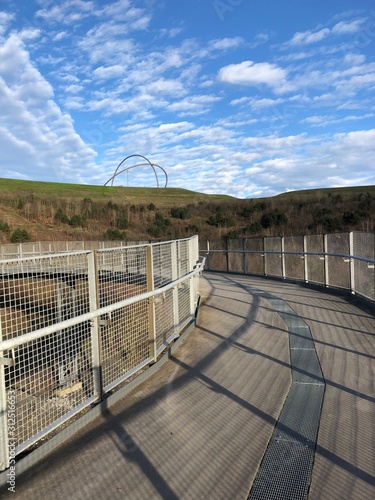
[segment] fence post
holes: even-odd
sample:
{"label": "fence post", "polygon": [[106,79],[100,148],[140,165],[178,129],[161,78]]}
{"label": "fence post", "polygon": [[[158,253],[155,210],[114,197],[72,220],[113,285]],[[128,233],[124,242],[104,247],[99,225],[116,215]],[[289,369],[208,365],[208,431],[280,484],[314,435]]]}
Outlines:
{"label": "fence post", "polygon": [[328,235],[324,233],[323,237],[323,241],[324,261],[324,285],[329,288],[329,258],[327,254],[328,254]]}
{"label": "fence post", "polygon": [[[3,357],[3,353],[4,352],[0,351],[0,471],[6,470],[9,466],[9,442],[8,425],[7,402],[7,396],[5,382],[5,361]],[[0,343],[2,338],[1,315],[0,318]]]}
{"label": "fence post", "polygon": [[246,239],[244,238],[242,238],[242,247],[243,265],[243,273],[246,274],[246,252],[245,254],[246,248]]}
{"label": "fence post", "polygon": [[[178,292],[178,288],[175,286],[173,289],[173,308],[174,328],[174,332],[177,336],[179,328],[179,307]],[[177,259],[177,246],[176,241],[171,241],[171,257],[172,277],[172,281],[178,280]]]}
{"label": "fence post", "polygon": [[225,241],[225,247],[226,263],[226,272],[229,272],[229,257],[228,242],[228,238],[227,238],[223,241]]}
{"label": "fence post", "polygon": [[281,256],[282,260],[281,264],[282,270],[282,278],[284,279],[286,278],[285,263],[285,255],[284,250],[285,252],[285,245],[284,238],[282,235],[281,240]]}
{"label": "fence post", "polygon": [[303,255],[304,261],[304,279],[307,284],[309,280],[308,268],[307,243],[307,237],[305,234],[303,237],[303,247],[304,257]]}
{"label": "fence post", "polygon": [[[102,356],[100,328],[100,318],[96,315],[91,321],[91,334],[93,377],[94,394],[100,402],[103,398],[102,364]],[[90,312],[95,312],[99,307],[99,291],[98,272],[97,251],[95,250],[87,254],[88,262],[88,276],[89,298],[89,308]]]}
{"label": "fence post", "polygon": [[349,232],[349,244],[350,264],[350,292],[354,294],[355,292],[355,262],[353,258],[352,257],[354,254],[354,236],[353,232]]}
{"label": "fence post", "polygon": [[267,276],[267,257],[265,245],[266,238],[264,236],[263,239],[263,268],[264,276]]}
{"label": "fence post", "polygon": [[[155,304],[154,297],[149,298],[148,313],[149,335],[149,355],[156,363],[156,354],[157,350],[156,345],[156,327],[155,308]],[[151,244],[146,247],[146,269],[147,287],[147,291],[149,292],[154,290],[154,278],[153,255],[153,248]]]}
{"label": "fence post", "polygon": [[207,270],[210,270],[210,241],[208,240],[206,240],[206,245],[207,253],[206,260]]}

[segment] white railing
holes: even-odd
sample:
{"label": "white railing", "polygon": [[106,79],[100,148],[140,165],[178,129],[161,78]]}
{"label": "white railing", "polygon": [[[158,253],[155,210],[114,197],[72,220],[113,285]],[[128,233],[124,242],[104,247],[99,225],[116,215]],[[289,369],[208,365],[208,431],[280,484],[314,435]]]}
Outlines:
{"label": "white railing", "polygon": [[152,243],[149,241],[140,241],[136,242],[128,241],[121,241],[118,240],[114,241],[58,241],[36,242],[14,243],[0,244],[0,260],[11,259],[61,253],[68,253],[88,250],[90,251],[109,248],[128,246],[132,246],[136,244],[142,244]]}
{"label": "white railing", "polygon": [[375,234],[367,232],[351,232],[316,235],[217,240],[209,240],[201,242],[201,253],[206,255],[206,270],[229,272],[267,276],[304,281],[327,287],[342,289],[375,302]]}
{"label": "white railing", "polygon": [[90,405],[100,402],[112,390],[155,362],[160,354],[188,326],[194,323],[198,301],[197,277],[204,267],[204,260],[199,262],[198,237],[181,240],[105,249],[9,259],[0,261],[0,470],[8,469],[11,458],[18,455]]}

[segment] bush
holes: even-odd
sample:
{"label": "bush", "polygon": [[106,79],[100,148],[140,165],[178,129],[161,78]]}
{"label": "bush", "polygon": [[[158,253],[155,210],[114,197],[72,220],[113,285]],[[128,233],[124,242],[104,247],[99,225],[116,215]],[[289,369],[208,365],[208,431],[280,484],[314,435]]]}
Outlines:
{"label": "bush", "polygon": [[0,231],[7,233],[11,232],[10,231],[10,228],[8,223],[5,222],[0,220]]}
{"label": "bush", "polygon": [[259,221],[252,223],[246,227],[246,230],[251,233],[256,234],[254,233],[258,233],[262,231],[263,227]]}
{"label": "bush", "polygon": [[343,214],[343,221],[345,225],[355,225],[359,222],[361,218],[357,211],[353,212],[347,211]]}
{"label": "bush", "polygon": [[288,220],[287,216],[283,213],[282,213],[277,209],[274,210],[263,215],[260,220],[260,223],[263,228],[269,228],[273,226],[277,226],[288,223]]}
{"label": "bush", "polygon": [[238,239],[240,236],[240,232],[237,230],[231,230],[223,237],[226,239]]}
{"label": "bush", "polygon": [[72,227],[81,227],[84,225],[85,221],[85,220],[82,216],[78,215],[73,215],[69,223]]}
{"label": "bush", "polygon": [[126,238],[126,233],[123,231],[121,231],[117,228],[110,228],[106,231],[105,236],[106,238],[110,240],[125,240]]}
{"label": "bush", "polygon": [[207,219],[207,224],[208,224],[215,227],[228,227],[232,225],[232,223],[231,219],[226,216],[222,213],[220,206],[217,211],[216,215],[210,216],[208,220]]}
{"label": "bush", "polygon": [[30,241],[30,237],[27,231],[24,229],[17,228],[12,234],[10,240],[13,243],[20,243]]}
{"label": "bush", "polygon": [[150,235],[156,238],[159,238],[165,235],[171,225],[171,222],[169,218],[165,217],[160,213],[159,212],[155,214],[155,217],[153,225],[147,230]]}
{"label": "bush", "polygon": [[128,228],[128,219],[127,219],[123,217],[119,217],[116,221],[116,227],[123,230]]}
{"label": "bush", "polygon": [[191,214],[188,208],[186,207],[178,207],[176,208],[172,208],[170,212],[172,217],[177,218],[183,220],[189,219],[191,216]]}
{"label": "bush", "polygon": [[60,208],[56,211],[55,215],[55,219],[61,222],[61,223],[70,224],[70,220],[67,214],[63,212],[61,208]]}
{"label": "bush", "polygon": [[198,232],[199,234],[199,227],[195,224],[191,224],[186,227],[186,232],[193,232],[197,234]]}

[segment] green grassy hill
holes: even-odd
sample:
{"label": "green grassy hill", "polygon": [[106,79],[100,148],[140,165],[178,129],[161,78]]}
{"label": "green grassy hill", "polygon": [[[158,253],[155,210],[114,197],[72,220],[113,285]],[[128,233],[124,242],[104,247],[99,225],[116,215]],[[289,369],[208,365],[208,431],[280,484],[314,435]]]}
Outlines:
{"label": "green grassy hill", "polygon": [[224,195],[210,195],[177,188],[145,188],[98,186],[0,179],[0,242],[21,241],[27,239],[35,241],[113,239],[144,240],[158,238],[174,238],[198,234],[204,238],[241,237],[321,233],[354,230],[375,231],[375,186],[333,188],[295,191],[268,198],[241,199]]}

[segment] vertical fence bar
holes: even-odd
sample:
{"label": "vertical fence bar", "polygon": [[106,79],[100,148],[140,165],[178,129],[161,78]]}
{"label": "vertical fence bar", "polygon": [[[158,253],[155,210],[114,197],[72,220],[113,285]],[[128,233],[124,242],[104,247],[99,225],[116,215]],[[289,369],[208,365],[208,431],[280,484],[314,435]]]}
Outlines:
{"label": "vertical fence bar", "polygon": [[[99,325],[100,318],[97,316],[91,320],[91,335],[92,355],[93,377],[94,394],[100,402],[103,398],[102,366],[102,351],[101,346],[100,323]],[[99,305],[99,293],[98,272],[97,251],[95,250],[87,255],[88,263],[88,276],[89,298],[89,307],[91,313],[97,310]]]}
{"label": "vertical fence bar", "polygon": [[267,276],[267,255],[265,249],[265,237],[262,238],[263,242],[263,255],[262,253],[263,259],[263,268],[264,276]]}
{"label": "vertical fence bar", "polygon": [[352,257],[354,254],[354,237],[353,232],[349,232],[349,244],[350,264],[350,292],[354,294],[356,285],[355,280],[355,263],[353,258]]}
{"label": "vertical fence bar", "polygon": [[304,262],[304,280],[307,284],[309,280],[308,267],[308,263],[307,250],[308,252],[307,245],[307,238],[305,234],[303,237],[303,248],[304,256],[303,254]]}
{"label": "vertical fence bar", "polygon": [[327,253],[328,255],[328,235],[324,233],[323,237],[323,241],[324,261],[324,283],[326,287],[329,287],[329,259]]}
{"label": "vertical fence bar", "polygon": [[[149,356],[156,362],[156,327],[155,310],[155,306],[154,297],[149,298],[148,313],[149,335]],[[146,267],[147,287],[147,291],[154,291],[154,277],[153,254],[153,248],[151,244],[146,247]]]}
{"label": "vertical fence bar", "polygon": [[210,244],[209,240],[206,240],[207,257],[206,261],[207,265],[207,269],[210,270]]}
{"label": "vertical fence bar", "polygon": [[226,264],[226,272],[229,272],[229,256],[228,243],[228,239],[225,239],[225,248]]}
{"label": "vertical fence bar", "polygon": [[243,269],[243,273],[246,274],[246,252],[245,254],[246,246],[246,240],[244,237],[242,240],[242,255]]}
{"label": "vertical fence bar", "polygon": [[[7,398],[5,382],[5,360],[3,357],[3,353],[4,352],[0,351],[0,471],[3,471],[9,467],[9,440],[8,429],[7,406]],[[2,338],[1,315],[0,318],[0,343]]]}
{"label": "vertical fence bar", "polygon": [[[187,271],[190,272],[194,269],[196,263],[195,250],[194,252],[195,246],[195,240],[189,238],[188,243],[188,258],[189,266]],[[190,316],[194,315],[195,305],[195,277],[191,277],[189,281],[189,287],[190,309]]]}
{"label": "vertical fence bar", "polygon": [[282,278],[284,279],[286,278],[285,259],[285,255],[284,250],[285,252],[285,245],[284,238],[282,235],[281,240],[281,260],[282,274]]}
{"label": "vertical fence bar", "polygon": [[[174,333],[177,334],[178,332],[179,321],[179,317],[178,290],[176,286],[173,289],[173,307],[174,329]],[[175,240],[171,244],[171,267],[172,281],[174,281],[178,278],[177,259],[177,245]]]}

